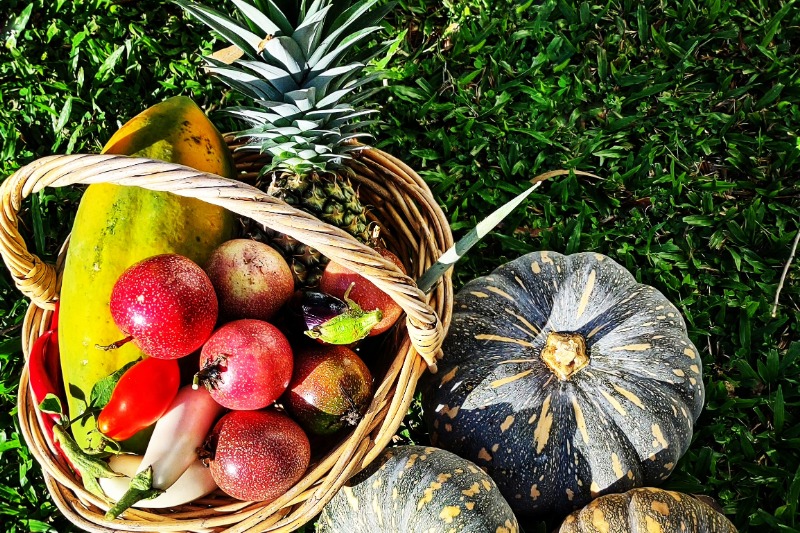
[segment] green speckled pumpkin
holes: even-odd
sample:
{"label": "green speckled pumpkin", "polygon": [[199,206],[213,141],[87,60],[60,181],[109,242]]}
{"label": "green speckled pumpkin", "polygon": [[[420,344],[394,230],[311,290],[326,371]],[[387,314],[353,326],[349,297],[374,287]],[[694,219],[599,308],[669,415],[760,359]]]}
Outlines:
{"label": "green speckled pumpkin", "polygon": [[434,444],[471,460],[490,473],[514,510],[535,516],[570,512],[602,494],[655,485],[668,476],[690,443],[694,423],[702,409],[704,392],[698,351],[687,336],[685,324],[677,309],[656,289],[637,283],[631,274],[610,258],[593,252],[566,256],[548,251],[525,255],[498,268],[490,275],[470,281],[456,295],[452,320],[439,369],[423,386],[424,413]]}
{"label": "green speckled pumpkin", "polygon": [[631,490],[623,494],[608,495],[598,498],[582,509],[568,516],[562,524],[557,533],[736,533],[737,529],[726,517],[704,502],[690,495],[653,488],[642,488]]}
{"label": "green speckled pumpkin", "polygon": [[318,523],[318,533],[519,533],[519,525],[511,509],[489,476],[471,462],[441,449],[417,446],[401,446],[385,450],[379,459],[343,487],[325,507]]}

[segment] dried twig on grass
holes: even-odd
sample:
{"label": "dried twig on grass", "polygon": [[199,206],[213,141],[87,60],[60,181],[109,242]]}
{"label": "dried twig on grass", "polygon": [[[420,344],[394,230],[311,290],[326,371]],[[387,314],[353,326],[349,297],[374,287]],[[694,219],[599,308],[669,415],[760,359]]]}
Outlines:
{"label": "dried twig on grass", "polygon": [[784,267],[776,292],[773,305],[771,316],[776,318],[779,296],[782,289],[790,267],[792,263],[798,247],[798,243],[800,242],[800,228],[798,230],[794,240],[789,257]]}

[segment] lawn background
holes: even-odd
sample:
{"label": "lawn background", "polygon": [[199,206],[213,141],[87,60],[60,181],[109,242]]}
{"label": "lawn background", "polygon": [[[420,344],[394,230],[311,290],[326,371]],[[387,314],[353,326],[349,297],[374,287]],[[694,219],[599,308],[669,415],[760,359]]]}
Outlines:
{"label": "lawn background", "polygon": [[[797,508],[800,497],[800,263],[791,265],[774,318],[771,304],[800,222],[800,181],[798,177],[800,113],[800,10],[795,2],[769,1],[491,1],[432,2],[401,0],[387,24],[387,36],[399,39],[397,52],[389,59],[390,84],[372,99],[382,105],[382,124],[373,128],[377,146],[406,160],[426,179],[450,219],[457,236],[516,193],[537,173],[561,167],[596,172],[602,180],[566,178],[547,184],[456,267],[456,285],[532,250],[595,251],[609,255],[633,271],[638,280],[660,289],[684,313],[692,340],[702,352],[707,401],[691,448],[665,487],[714,496],[740,531],[800,531]],[[24,164],[51,153],[97,152],[119,125],[148,106],[179,93],[190,96],[211,111],[232,98],[199,72],[199,55],[220,46],[197,24],[186,22],[177,7],[153,0],[113,2],[98,0],[3,0],[0,12],[0,149],[3,178]],[[7,531],[74,531],[47,498],[40,471],[18,436],[15,405],[21,361],[19,331],[25,305],[4,269],[0,279],[0,521]],[[79,197],[76,190],[47,190],[34,197],[23,210],[23,231],[32,250],[51,262],[68,231]],[[424,442],[416,409],[408,416],[405,435]],[[544,524],[525,523],[527,533],[548,531]]]}

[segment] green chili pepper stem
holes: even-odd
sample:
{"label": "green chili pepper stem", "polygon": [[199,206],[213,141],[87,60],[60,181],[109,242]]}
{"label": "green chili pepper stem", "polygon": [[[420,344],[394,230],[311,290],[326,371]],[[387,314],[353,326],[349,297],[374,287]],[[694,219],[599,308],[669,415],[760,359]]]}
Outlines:
{"label": "green chili pepper stem", "polygon": [[106,461],[99,457],[95,456],[89,454],[79,447],[77,443],[69,435],[63,427],[58,425],[54,426],[54,439],[61,444],[62,449],[69,460],[79,471],[82,476],[89,475],[96,478],[102,477],[104,478],[121,477],[123,475],[112,470]]}
{"label": "green chili pepper stem", "polygon": [[349,294],[354,287],[356,282],[351,282],[351,283],[346,290],[343,296],[343,300],[348,303],[349,306],[358,310],[358,311],[362,311],[361,310],[360,306],[354,301],[349,298]]}
{"label": "green chili pepper stem", "polygon": [[82,478],[84,488],[89,492],[101,498],[107,498],[99,483],[97,478],[90,475],[80,477]]}
{"label": "green chili pepper stem", "polygon": [[85,489],[99,497],[106,497],[99,485],[96,478],[103,478],[122,477],[123,475],[112,470],[106,461],[98,456],[91,455],[82,449],[77,444],[62,426],[56,424],[53,428],[54,441],[60,443],[62,451],[73,466],[80,473]]}

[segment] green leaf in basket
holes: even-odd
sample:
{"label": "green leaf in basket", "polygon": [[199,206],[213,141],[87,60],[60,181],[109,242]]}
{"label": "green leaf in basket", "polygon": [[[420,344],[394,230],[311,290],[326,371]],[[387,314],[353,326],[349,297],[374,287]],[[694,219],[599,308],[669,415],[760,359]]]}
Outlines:
{"label": "green leaf in basket", "polygon": [[44,413],[53,414],[64,415],[63,406],[59,397],[52,393],[48,393],[43,400],[39,403],[39,410]]}
{"label": "green leaf in basket", "polygon": [[114,389],[124,373],[142,359],[138,359],[128,363],[108,376],[97,381],[93,387],[90,396],[90,406],[97,408],[101,408],[108,404]]}
{"label": "green leaf in basket", "polygon": [[85,395],[82,389],[76,385],[72,383],[68,384],[70,394],[85,405],[88,405],[86,401]]}

